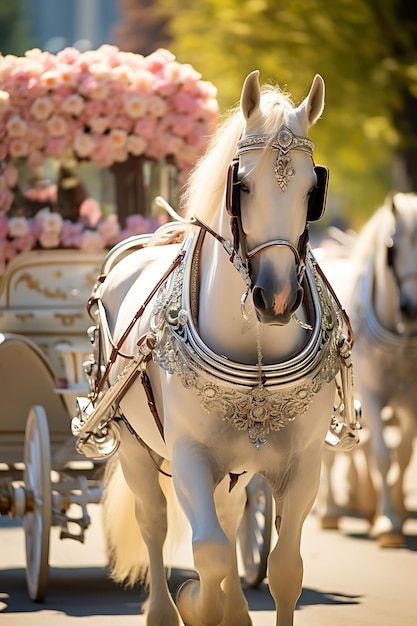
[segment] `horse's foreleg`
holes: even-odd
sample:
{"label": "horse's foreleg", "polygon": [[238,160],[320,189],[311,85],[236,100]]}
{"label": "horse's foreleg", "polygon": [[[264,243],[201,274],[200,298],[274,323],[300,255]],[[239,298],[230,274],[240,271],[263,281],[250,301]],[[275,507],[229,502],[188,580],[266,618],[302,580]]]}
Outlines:
{"label": "horse's foreleg", "polygon": [[221,526],[229,539],[233,547],[231,554],[231,566],[230,571],[222,583],[222,588],[225,593],[226,603],[225,610],[224,623],[228,626],[250,626],[252,623],[248,610],[248,605],[245,597],[243,593],[238,571],[237,555],[236,548],[237,535],[247,502],[246,487],[249,479],[245,476],[241,476],[236,485],[229,492],[230,482],[228,475],[216,489],[215,494],[216,509]]}
{"label": "horse's foreleg", "polygon": [[377,539],[380,547],[389,547],[403,544],[402,529],[402,523],[394,508],[390,486],[388,482],[388,474],[392,464],[392,454],[384,439],[383,424],[381,416],[381,412],[382,408],[376,399],[364,394],[363,401],[364,415],[366,415],[370,425],[372,455],[374,463],[372,468],[375,478],[378,499],[376,516],[370,533],[372,537]]}
{"label": "horse's foreleg", "polygon": [[169,591],[163,557],[163,546],[167,532],[167,503],[159,481],[160,475],[147,450],[140,446],[129,433],[125,433],[122,439],[119,455],[127,484],[135,496],[135,515],[141,534],[146,545],[149,557],[149,596],[145,605],[146,621],[146,626],[179,626],[180,620],[178,613]]}
{"label": "horse's foreleg", "polygon": [[392,485],[392,496],[395,509],[403,523],[407,519],[408,515],[405,503],[404,492],[404,479],[405,473],[410,463],[413,451],[413,444],[416,433],[416,427],[415,416],[405,410],[397,409],[396,413],[401,427],[401,439],[396,450],[397,474]]}
{"label": "horse's foreleg", "polygon": [[313,505],[317,492],[320,476],[320,450],[316,448],[309,451],[304,451],[294,462],[284,485],[269,478],[276,505],[276,525],[278,533],[278,540],[269,557],[269,586],[277,607],[277,626],[293,626],[293,616],[296,604],[302,590],[303,564],[300,552],[300,547],[302,528],[304,522]]}
{"label": "horse's foreleg", "polygon": [[187,439],[183,439],[176,442],[171,463],[171,468],[177,497],[192,527],[192,535],[194,566],[199,576],[199,581],[189,581],[182,586],[177,595],[177,607],[186,626],[199,626],[203,625],[214,626],[222,623],[225,607],[224,595],[220,585],[229,573],[232,565],[232,545],[219,523],[216,512],[213,493],[220,476],[216,476],[213,463],[202,445]]}
{"label": "horse's foreleg", "polygon": [[332,478],[332,472],[335,464],[336,456],[334,451],[324,448],[323,453],[320,487],[317,502],[317,509],[321,527],[323,529],[337,529],[341,515],[341,508],[337,503],[335,499]]}

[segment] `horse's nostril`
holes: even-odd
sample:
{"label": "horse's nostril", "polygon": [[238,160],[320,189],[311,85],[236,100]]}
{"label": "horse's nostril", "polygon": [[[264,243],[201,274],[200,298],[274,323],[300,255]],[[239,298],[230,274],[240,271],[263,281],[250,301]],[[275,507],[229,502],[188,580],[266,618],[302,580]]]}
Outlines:
{"label": "horse's nostril", "polygon": [[266,306],[265,295],[265,290],[261,287],[255,287],[252,294],[253,300],[254,305],[256,309],[262,311],[266,310],[267,304]]}
{"label": "horse's nostril", "polygon": [[415,304],[410,301],[406,299],[405,299],[401,301],[400,305],[400,309],[403,316],[409,320],[417,318],[417,308],[416,304]]}

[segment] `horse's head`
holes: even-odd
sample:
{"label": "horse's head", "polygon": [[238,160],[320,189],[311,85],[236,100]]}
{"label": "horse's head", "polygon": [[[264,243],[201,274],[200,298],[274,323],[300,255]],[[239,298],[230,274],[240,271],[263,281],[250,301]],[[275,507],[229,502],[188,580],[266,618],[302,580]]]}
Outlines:
{"label": "horse's head", "polygon": [[417,193],[397,193],[387,201],[392,212],[393,220],[393,228],[386,242],[387,248],[387,263],[393,274],[394,279],[398,288],[399,297],[400,323],[407,334],[417,333]]}
{"label": "horse's head", "polygon": [[290,321],[291,317],[301,303],[303,292],[301,285],[306,238],[306,223],[320,218],[324,206],[327,177],[327,169],[315,168],[312,157],[313,144],[306,136],[308,128],[315,123],[323,111],[324,103],[324,81],[319,75],[315,76],[309,94],[296,109],[287,97],[271,88],[260,89],[257,71],[251,73],[246,79],[243,87],[240,106],[245,122],[244,130],[238,143],[236,157],[229,178],[234,178],[229,184],[228,208],[235,233],[235,246],[239,245],[242,257],[247,261],[249,267],[253,302],[259,321],[266,324],[284,325]]}

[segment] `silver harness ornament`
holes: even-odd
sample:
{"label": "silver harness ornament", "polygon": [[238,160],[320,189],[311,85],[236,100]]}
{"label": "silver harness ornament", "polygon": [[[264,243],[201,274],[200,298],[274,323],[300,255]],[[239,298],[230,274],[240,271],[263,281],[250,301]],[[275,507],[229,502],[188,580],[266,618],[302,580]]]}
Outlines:
{"label": "silver harness ornament", "polygon": [[[360,406],[353,401],[353,383],[350,345],[343,334],[340,310],[316,269],[316,261],[308,246],[306,258],[306,278],[313,298],[314,324],[310,338],[302,352],[286,362],[270,365],[248,365],[231,362],[213,351],[203,342],[189,313],[190,309],[193,252],[197,239],[192,232],[184,242],[185,253],[182,261],[159,289],[152,314],[151,330],[143,337],[137,352],[110,388],[93,402],[88,398],[78,398],[78,415],[72,419],[72,432],[78,438],[77,450],[88,457],[97,459],[109,457],[117,450],[120,439],[115,414],[119,401],[140,372],[145,370],[150,356],[166,371],[179,377],[183,386],[198,393],[202,406],[207,412],[214,413],[240,430],[248,432],[249,441],[258,448],[265,443],[270,432],[279,430],[304,413],[324,384],[336,380],[338,399],[325,441],[329,447],[346,450],[352,448],[358,441]],[[107,323],[102,313],[101,325]],[[92,363],[87,364],[91,372]]]}

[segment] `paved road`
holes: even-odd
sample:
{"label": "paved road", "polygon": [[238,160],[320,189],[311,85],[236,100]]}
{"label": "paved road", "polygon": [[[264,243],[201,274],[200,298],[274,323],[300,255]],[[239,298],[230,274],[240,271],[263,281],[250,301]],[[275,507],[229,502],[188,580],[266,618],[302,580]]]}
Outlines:
{"label": "paved road", "polygon": [[[395,550],[381,550],[367,536],[367,525],[364,521],[347,517],[343,518],[341,531],[320,531],[314,514],[310,515],[305,526],[302,547],[305,566],[304,587],[296,613],[295,626],[413,626],[417,626],[417,459],[408,472],[407,481],[408,504],[413,508],[412,518],[406,525],[407,547]],[[79,617],[86,626],[145,626],[141,609],[142,597],[138,591],[126,591],[109,581],[106,574],[106,560],[100,521],[100,505],[90,505],[89,510],[93,520],[84,545],[68,540],[61,541],[53,528],[50,556],[50,580],[46,602],[34,605],[28,598],[25,583],[23,531],[16,520],[0,519],[0,626],[69,626]],[[258,590],[248,590],[247,595],[254,626],[274,626],[274,608],[267,586],[263,584]],[[181,546],[172,558],[173,570],[171,584],[173,592],[190,573],[191,561],[189,550]]]}

